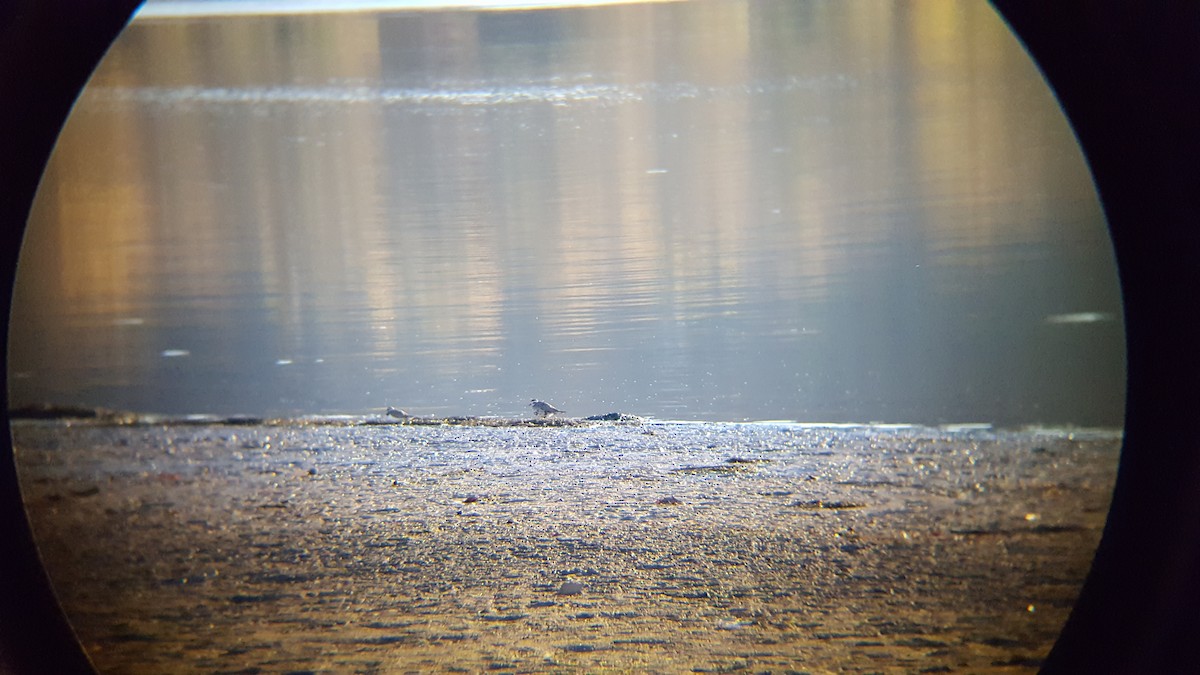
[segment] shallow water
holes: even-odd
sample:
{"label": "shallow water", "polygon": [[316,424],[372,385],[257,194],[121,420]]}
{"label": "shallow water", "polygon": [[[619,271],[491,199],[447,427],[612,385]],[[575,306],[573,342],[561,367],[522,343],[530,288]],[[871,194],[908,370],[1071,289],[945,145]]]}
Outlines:
{"label": "shallow water", "polygon": [[113,47],[74,110],[49,166],[29,227],[17,281],[9,358],[11,397],[16,404],[50,402],[168,413],[283,415],[368,411],[392,404],[422,415],[518,415],[531,397],[544,398],[575,414],[614,409],[684,419],[1121,424],[1124,386],[1120,293],[1103,215],[1080,150],[1037,69],[987,3],[757,2],[631,4],[512,12],[454,11],[205,17],[135,21]]}
{"label": "shallow water", "polygon": [[593,423],[538,427],[389,424],[372,418],[332,422],[105,424],[18,421],[14,433],[24,495],[49,574],[88,652],[103,672],[414,672],[701,671],[911,672],[924,669],[1030,672],[1047,652],[1073,603],[1098,540],[1116,469],[1119,435],[1112,432],[653,422]]}

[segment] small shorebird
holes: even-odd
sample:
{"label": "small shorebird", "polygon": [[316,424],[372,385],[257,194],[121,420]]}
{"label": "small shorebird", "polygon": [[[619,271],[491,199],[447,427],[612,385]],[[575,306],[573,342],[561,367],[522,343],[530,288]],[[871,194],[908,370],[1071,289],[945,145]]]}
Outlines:
{"label": "small shorebird", "polygon": [[562,413],[563,411],[546,402],[535,399],[531,399],[530,406],[534,408],[540,416],[545,417],[557,413]]}
{"label": "small shorebird", "polygon": [[405,411],[389,406],[386,413],[388,416],[401,419],[406,419],[412,416]]}

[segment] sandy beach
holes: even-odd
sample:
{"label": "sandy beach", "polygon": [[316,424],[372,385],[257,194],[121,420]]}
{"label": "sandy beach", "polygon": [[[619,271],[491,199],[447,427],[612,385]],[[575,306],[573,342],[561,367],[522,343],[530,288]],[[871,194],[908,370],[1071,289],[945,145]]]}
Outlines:
{"label": "sandy beach", "polygon": [[15,446],[24,495],[48,571],[84,646],[104,673],[711,672],[1033,672],[1053,644],[1087,572],[1106,514],[1121,442],[1117,433],[910,427],[640,422],[578,422],[541,426],[381,423],[377,420],[263,421],[116,424],[57,421],[15,421]]}

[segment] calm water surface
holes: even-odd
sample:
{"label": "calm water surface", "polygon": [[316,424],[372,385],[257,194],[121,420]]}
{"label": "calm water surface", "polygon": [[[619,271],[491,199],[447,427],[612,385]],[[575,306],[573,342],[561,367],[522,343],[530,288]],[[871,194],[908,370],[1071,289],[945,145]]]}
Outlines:
{"label": "calm water surface", "polygon": [[578,416],[614,410],[674,419],[1039,423],[1120,426],[1124,372],[1119,286],[1102,213],[1078,145],[1033,63],[986,3],[763,2],[619,6],[510,12],[445,11],[137,20],[113,47],[75,109],[45,177],[27,233],[16,292],[9,371],[12,403],[56,402],[170,413],[364,413],[394,404],[417,414],[518,415],[531,397],[545,398]]}

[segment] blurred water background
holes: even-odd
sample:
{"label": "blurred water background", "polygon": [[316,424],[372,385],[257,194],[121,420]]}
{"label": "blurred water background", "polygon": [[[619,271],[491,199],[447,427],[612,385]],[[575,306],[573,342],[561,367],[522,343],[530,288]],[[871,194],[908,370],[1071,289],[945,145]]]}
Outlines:
{"label": "blurred water background", "polygon": [[51,402],[155,412],[274,415],[371,412],[393,404],[416,414],[519,415],[531,397],[545,398],[574,415],[620,411],[669,419],[1120,425],[1124,401],[1124,348],[1118,280],[1103,215],[1078,145],[1037,68],[988,4],[762,1],[616,5],[515,11],[443,10],[251,15],[146,14],[134,21],[111,50],[76,106],[44,178],[22,251],[10,338],[9,382],[12,404]]}

